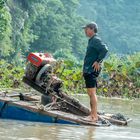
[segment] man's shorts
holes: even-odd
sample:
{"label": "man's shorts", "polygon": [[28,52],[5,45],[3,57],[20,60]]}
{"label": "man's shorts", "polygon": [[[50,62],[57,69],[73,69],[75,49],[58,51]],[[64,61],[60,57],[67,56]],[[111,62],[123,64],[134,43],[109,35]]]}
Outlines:
{"label": "man's shorts", "polygon": [[94,72],[90,73],[83,73],[84,81],[85,79],[86,88],[93,88],[97,87],[97,77],[98,77],[100,72]]}

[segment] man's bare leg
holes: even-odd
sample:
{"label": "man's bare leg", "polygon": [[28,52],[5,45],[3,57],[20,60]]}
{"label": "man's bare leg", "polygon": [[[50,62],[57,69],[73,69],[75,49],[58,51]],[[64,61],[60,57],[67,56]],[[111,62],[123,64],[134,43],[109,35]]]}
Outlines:
{"label": "man's bare leg", "polygon": [[90,101],[91,113],[89,117],[94,121],[97,121],[98,120],[97,109],[97,99],[96,92],[96,88],[87,88],[87,92],[90,98]]}

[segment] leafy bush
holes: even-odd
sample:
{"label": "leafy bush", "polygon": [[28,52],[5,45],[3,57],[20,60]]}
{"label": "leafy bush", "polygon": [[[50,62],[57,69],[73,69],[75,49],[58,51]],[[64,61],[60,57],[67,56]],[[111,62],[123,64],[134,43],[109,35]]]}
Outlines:
{"label": "leafy bush", "polygon": [[18,67],[12,64],[10,64],[3,60],[1,60],[0,63],[0,88],[18,88],[22,86],[23,85],[21,81],[24,73],[24,71],[23,67]]}
{"label": "leafy bush", "polygon": [[107,96],[113,96],[117,95],[119,96],[136,97],[140,97],[140,53],[137,53],[133,55],[123,56],[111,55],[104,63],[104,68],[102,74],[100,78],[100,93],[102,93]]}
{"label": "leafy bush", "polygon": [[[134,97],[139,98],[140,96],[140,53],[137,53],[133,55],[123,56],[112,55],[104,62],[103,69],[98,81],[98,94],[104,96],[111,96],[130,97]],[[76,63],[72,61],[65,61],[63,64],[65,67],[61,77],[64,82],[64,87],[65,91],[76,93],[85,93],[84,85],[84,81],[82,75],[82,65],[78,63]],[[62,64],[61,67],[58,71],[60,73],[62,70]]]}
{"label": "leafy bush", "polygon": [[[140,53],[135,53],[137,54],[126,56],[122,56],[112,55],[106,60],[105,61],[103,65],[103,69],[98,81],[98,95],[107,96],[111,97],[112,96],[126,97],[133,98],[131,97],[139,98],[140,96]],[[80,93],[86,93],[84,80],[82,76],[82,63],[77,62],[77,61],[66,60],[64,61],[58,61],[58,62],[54,70],[54,73],[63,80],[63,91],[69,93],[75,93],[73,94]],[[23,67],[16,67],[16,66],[12,64],[6,63],[7,62],[3,60],[1,61],[0,62],[0,87],[3,88],[9,88],[11,87],[16,88],[20,88],[24,86],[25,85],[21,82],[24,72],[24,71]]]}

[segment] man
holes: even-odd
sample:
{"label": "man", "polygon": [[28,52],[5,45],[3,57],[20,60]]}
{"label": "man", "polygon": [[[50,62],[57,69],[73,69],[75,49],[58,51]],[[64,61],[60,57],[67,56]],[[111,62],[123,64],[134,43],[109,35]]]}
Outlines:
{"label": "man", "polygon": [[97,77],[98,77],[101,70],[101,63],[105,57],[108,51],[107,47],[106,46],[97,35],[98,29],[98,27],[96,23],[94,22],[92,22],[83,27],[85,31],[86,36],[90,38],[89,39],[86,53],[84,61],[83,70],[83,75],[84,77],[87,90],[87,92],[90,98],[90,102],[91,112],[89,116],[85,119],[96,122],[98,120],[97,109],[97,100],[96,93],[97,81]]}

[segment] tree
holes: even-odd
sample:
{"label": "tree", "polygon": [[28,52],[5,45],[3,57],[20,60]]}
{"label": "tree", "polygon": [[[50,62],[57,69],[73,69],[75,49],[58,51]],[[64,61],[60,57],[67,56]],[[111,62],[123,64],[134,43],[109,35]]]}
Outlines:
{"label": "tree", "polygon": [[133,2],[130,0],[84,0],[80,0],[80,6],[78,12],[81,16],[84,16],[87,20],[92,21],[92,20],[97,22],[99,26],[99,33],[102,37],[107,43],[111,52],[120,53],[122,54],[133,53],[136,51],[140,51],[140,46],[137,44],[140,44],[140,40],[138,39],[140,35],[140,28],[139,24],[140,16],[140,4],[139,0],[134,0]]}
{"label": "tree", "polygon": [[0,59],[10,55],[10,52],[14,51],[13,50],[11,46],[11,35],[12,31],[11,22],[11,16],[9,12],[9,8],[6,6],[5,1],[6,0],[0,0]]}

